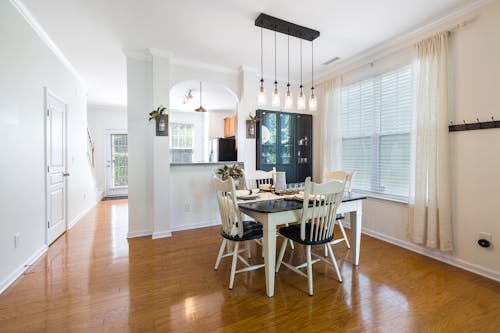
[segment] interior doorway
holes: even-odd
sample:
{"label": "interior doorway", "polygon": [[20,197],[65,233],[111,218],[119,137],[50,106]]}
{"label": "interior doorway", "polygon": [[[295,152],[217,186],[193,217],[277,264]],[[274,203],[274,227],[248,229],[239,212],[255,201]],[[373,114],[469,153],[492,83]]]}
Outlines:
{"label": "interior doorway", "polygon": [[126,130],[108,130],[106,133],[105,143],[106,141],[106,181],[105,196],[108,197],[124,196],[128,195],[128,135]]}

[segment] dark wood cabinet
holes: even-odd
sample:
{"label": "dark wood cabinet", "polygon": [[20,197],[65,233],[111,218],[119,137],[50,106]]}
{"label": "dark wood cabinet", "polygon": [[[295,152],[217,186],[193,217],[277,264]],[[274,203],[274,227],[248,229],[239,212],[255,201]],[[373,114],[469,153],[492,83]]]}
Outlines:
{"label": "dark wood cabinet", "polygon": [[285,171],[288,183],[304,182],[305,178],[312,175],[312,115],[262,110],[257,110],[257,114],[259,121],[257,128],[256,152],[257,150],[256,169],[268,171],[275,167],[277,171]]}

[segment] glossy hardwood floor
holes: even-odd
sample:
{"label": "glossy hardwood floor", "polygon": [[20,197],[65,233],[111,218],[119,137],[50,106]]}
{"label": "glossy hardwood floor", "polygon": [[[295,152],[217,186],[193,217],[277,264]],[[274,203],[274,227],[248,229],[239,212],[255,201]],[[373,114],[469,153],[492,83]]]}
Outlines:
{"label": "glossy hardwood floor", "polygon": [[[314,265],[314,297],[307,296],[307,280],[283,267],[277,275],[275,298],[265,296],[264,270],[236,275],[235,288],[228,291],[230,259],[224,259],[218,271],[212,270],[221,240],[216,227],[177,232],[170,238],[156,240],[146,237],[127,240],[127,200],[102,202],[70,231],[55,242],[41,259],[0,296],[0,332],[289,332],[500,332],[500,284],[495,282],[366,236],[362,238],[361,266],[353,268],[349,251],[341,244],[334,246],[344,279],[342,284],[337,282],[333,268],[320,263]],[[292,261],[297,262],[305,258],[301,247],[297,245]]]}

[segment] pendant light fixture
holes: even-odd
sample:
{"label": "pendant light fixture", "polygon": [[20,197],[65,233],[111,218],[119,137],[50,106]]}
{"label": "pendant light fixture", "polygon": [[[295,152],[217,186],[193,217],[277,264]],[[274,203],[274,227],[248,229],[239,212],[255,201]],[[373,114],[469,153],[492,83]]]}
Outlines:
{"label": "pendant light fixture", "polygon": [[288,48],[288,76],[287,89],[285,95],[285,109],[292,109],[293,107],[293,98],[292,94],[290,90],[290,36],[289,34],[287,35],[288,41],[287,40]]}
{"label": "pendant light fixture", "polygon": [[275,74],[274,89],[272,95],[272,107],[279,108],[280,106],[280,96],[278,88],[277,75],[277,38],[276,25],[275,28],[275,47],[274,51],[275,59]]}
{"label": "pendant light fixture", "polygon": [[297,109],[302,111],[303,110],[305,109],[305,96],[303,91],[303,87],[302,68],[302,39],[300,39],[300,84],[297,105]]}
{"label": "pendant light fixture", "polygon": [[266,104],[266,95],[265,90],[263,84],[264,84],[263,73],[263,29],[261,26],[261,73],[260,86],[258,94],[258,105],[261,106],[265,106]]}
{"label": "pendant light fixture", "polygon": [[309,102],[309,111],[316,111],[317,109],[317,100],[314,91],[314,50],[313,46],[315,41],[311,41],[311,55],[312,53],[311,60],[311,92]]}
{"label": "pendant light fixture", "polygon": [[194,110],[197,112],[206,112],[206,108],[205,110],[202,106],[202,83],[200,80],[200,107]]}

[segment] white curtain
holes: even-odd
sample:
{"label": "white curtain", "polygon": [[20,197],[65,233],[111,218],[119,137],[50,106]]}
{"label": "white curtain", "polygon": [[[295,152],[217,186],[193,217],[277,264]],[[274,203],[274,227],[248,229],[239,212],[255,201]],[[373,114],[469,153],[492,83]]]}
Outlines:
{"label": "white curtain", "polygon": [[417,91],[414,121],[414,146],[412,160],[412,177],[409,201],[409,237],[415,243],[445,251],[453,251],[451,222],[450,159],[450,148],[448,126],[448,32],[442,32],[417,44],[418,57],[416,63]]}
{"label": "white curtain", "polygon": [[324,181],[324,170],[331,170],[340,169],[342,164],[341,158],[342,146],[341,119],[341,78],[337,78],[325,82],[319,85],[318,89],[321,97],[320,103],[321,121],[321,144],[320,163],[321,181]]}

